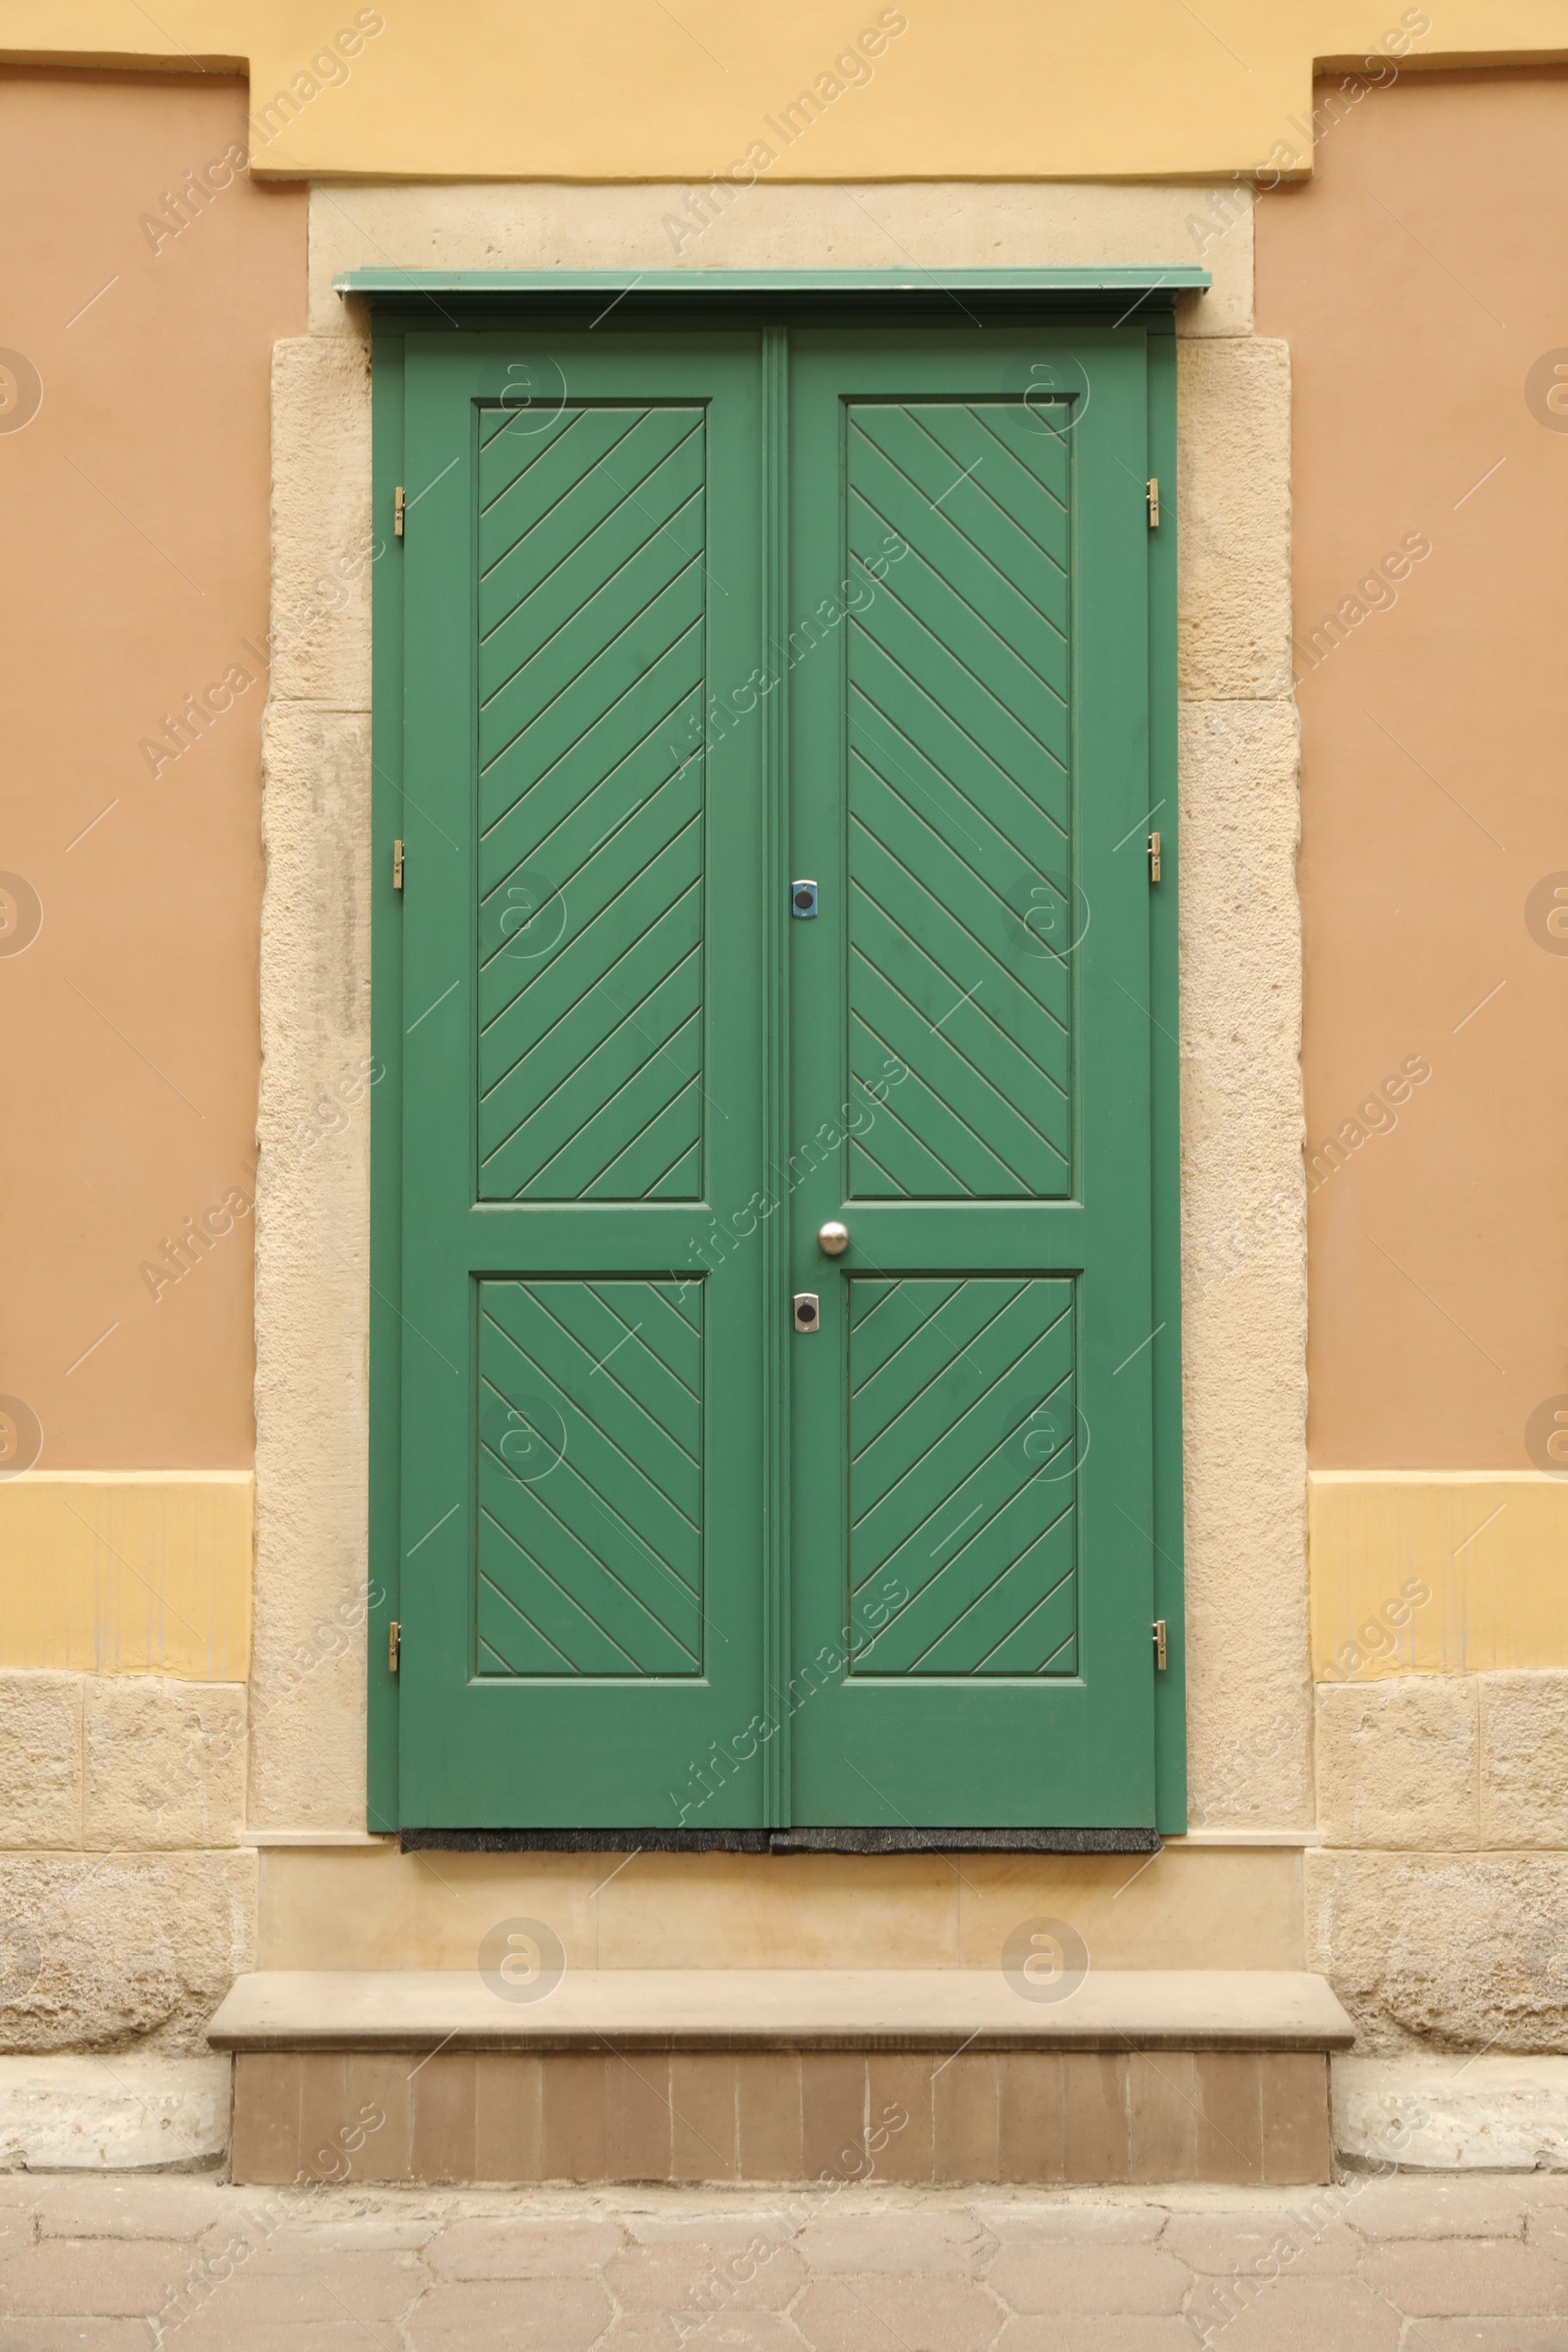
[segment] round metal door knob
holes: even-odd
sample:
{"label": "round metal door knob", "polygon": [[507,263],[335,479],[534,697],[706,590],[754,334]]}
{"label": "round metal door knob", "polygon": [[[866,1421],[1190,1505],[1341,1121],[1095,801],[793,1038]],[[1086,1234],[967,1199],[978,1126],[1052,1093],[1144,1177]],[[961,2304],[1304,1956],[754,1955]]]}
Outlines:
{"label": "round metal door knob", "polygon": [[817,1238],[819,1247],[823,1253],[832,1257],[840,1256],[849,1249],[850,1235],[847,1226],[835,1220],[824,1223],[819,1229]]}

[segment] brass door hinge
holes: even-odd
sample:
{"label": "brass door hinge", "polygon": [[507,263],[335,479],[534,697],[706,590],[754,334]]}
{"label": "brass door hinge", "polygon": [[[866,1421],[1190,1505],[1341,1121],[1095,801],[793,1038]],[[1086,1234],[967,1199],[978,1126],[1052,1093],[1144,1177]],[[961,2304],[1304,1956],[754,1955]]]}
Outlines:
{"label": "brass door hinge", "polygon": [[406,496],[404,487],[400,485],[394,489],[394,537],[401,539],[405,534]]}
{"label": "brass door hinge", "polygon": [[1167,1621],[1163,1618],[1153,1621],[1152,1634],[1156,1671],[1165,1672],[1168,1662]]}
{"label": "brass door hinge", "polygon": [[394,1620],[389,1623],[388,1634],[388,1670],[395,1675],[400,1671],[400,1664],[402,1630],[400,1621]]}
{"label": "brass door hinge", "polygon": [[394,890],[400,892],[404,889],[405,856],[405,846],[402,839],[396,839],[393,844],[392,884]]}
{"label": "brass door hinge", "polygon": [[1148,850],[1151,883],[1158,883],[1161,878],[1161,837],[1159,831],[1152,831],[1148,838]]}
{"label": "brass door hinge", "polygon": [[[1158,528],[1160,519],[1159,497],[1159,485],[1157,477],[1149,477],[1146,486],[1146,494],[1148,509],[1149,528],[1153,529]],[[401,532],[401,520],[398,527]]]}

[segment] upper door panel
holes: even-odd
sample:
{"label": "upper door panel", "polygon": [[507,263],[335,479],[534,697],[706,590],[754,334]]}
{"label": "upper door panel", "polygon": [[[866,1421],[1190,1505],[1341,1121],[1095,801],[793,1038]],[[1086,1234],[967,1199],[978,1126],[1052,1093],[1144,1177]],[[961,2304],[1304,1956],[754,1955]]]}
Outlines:
{"label": "upper door panel", "polygon": [[845,410],[848,557],[861,598],[847,641],[851,1066],[855,1091],[863,1096],[893,1063],[907,1072],[876,1134],[852,1139],[849,1193],[856,1198],[1032,1198],[1072,1192],[1071,964],[1062,956],[1072,906],[1068,410],[1011,400],[851,401]]}
{"label": "upper door panel", "polygon": [[706,652],[706,409],[700,404],[566,405],[546,419],[501,407],[480,411],[477,623],[479,843],[478,1198],[489,1200],[691,1200],[702,1194],[703,761],[671,763],[670,742],[687,740],[702,707]]}

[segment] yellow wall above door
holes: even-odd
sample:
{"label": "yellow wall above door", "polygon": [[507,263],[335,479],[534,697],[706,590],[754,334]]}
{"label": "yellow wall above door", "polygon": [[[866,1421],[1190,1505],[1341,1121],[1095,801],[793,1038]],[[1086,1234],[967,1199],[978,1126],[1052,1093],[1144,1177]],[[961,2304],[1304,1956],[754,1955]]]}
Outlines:
{"label": "yellow wall above door", "polygon": [[1568,1480],[1532,1472],[1315,1472],[1309,1479],[1311,1637],[1313,1680],[1367,1682],[1411,1675],[1460,1675],[1510,1669],[1562,1670],[1568,1666],[1568,1598],[1562,1567],[1568,1548]]}
{"label": "yellow wall above door", "polygon": [[1205,0],[1200,12],[1163,0],[1103,0],[1093,9],[1041,6],[1040,0],[798,0],[789,10],[737,0],[581,0],[564,10],[553,0],[397,0],[381,9],[333,0],[162,0],[154,13],[129,0],[0,0],[0,61],[251,73],[252,168],[264,174],[373,177],[705,180],[739,170],[786,179],[1214,177],[1310,169],[1313,66],[1354,67],[1377,51],[1383,82],[1410,66],[1568,60],[1568,0],[1442,0],[1428,9],[1386,0]]}

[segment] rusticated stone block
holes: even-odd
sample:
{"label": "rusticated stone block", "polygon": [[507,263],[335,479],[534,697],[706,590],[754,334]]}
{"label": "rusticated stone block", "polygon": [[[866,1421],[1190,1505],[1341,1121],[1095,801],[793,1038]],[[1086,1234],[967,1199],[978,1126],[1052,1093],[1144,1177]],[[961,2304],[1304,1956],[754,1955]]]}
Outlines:
{"label": "rusticated stone block", "polygon": [[244,1849],[221,1852],[122,1852],[0,1856],[0,2008],[5,2045],[10,2051],[121,2050],[145,2043],[166,2051],[203,2051],[206,2025],[236,1976],[251,1964],[255,1941],[257,1855]]}
{"label": "rusticated stone block", "polygon": [[1507,1672],[1477,1677],[1481,1719],[1481,1844],[1490,1847],[1568,1847],[1568,1673]]}
{"label": "rusticated stone block", "polygon": [[1178,415],[1180,492],[1180,574],[1178,627],[1181,690],[1188,699],[1224,700],[1285,696],[1291,693],[1291,610],[1290,354],[1282,341],[1231,336],[1181,340],[1178,353]]}
{"label": "rusticated stone block", "polygon": [[85,1694],[85,1772],[83,1843],[96,1850],[210,1848],[235,1845],[243,1828],[246,1764],[246,1693],[243,1685],[195,1683],[172,1677],[89,1677]]}
{"label": "rusticated stone block", "polygon": [[366,351],[351,338],[298,338],[274,345],[272,374],[272,687],[281,697],[326,704],[337,710],[365,710],[369,701],[369,618],[372,564],[385,544],[371,535],[370,392]]}
{"label": "rusticated stone block", "polygon": [[83,1677],[72,1673],[19,1672],[0,1673],[0,1848],[74,1847],[81,1842],[80,1731]]}
{"label": "rusticated stone block", "polygon": [[1568,2045],[1568,1854],[1434,1854],[1319,1850],[1303,1855],[1307,1923],[1307,1966],[1325,1973],[1359,2029],[1358,2048],[1370,2056],[1417,2044],[1456,2051],[1559,2051]]}
{"label": "rusticated stone block", "polygon": [[1320,1830],[1327,1844],[1336,1846],[1428,1851],[1445,1848],[1473,1849],[1479,1841],[1477,1682],[1469,1677],[1408,1676],[1363,1685],[1323,1685],[1317,1690],[1317,1769]]}

